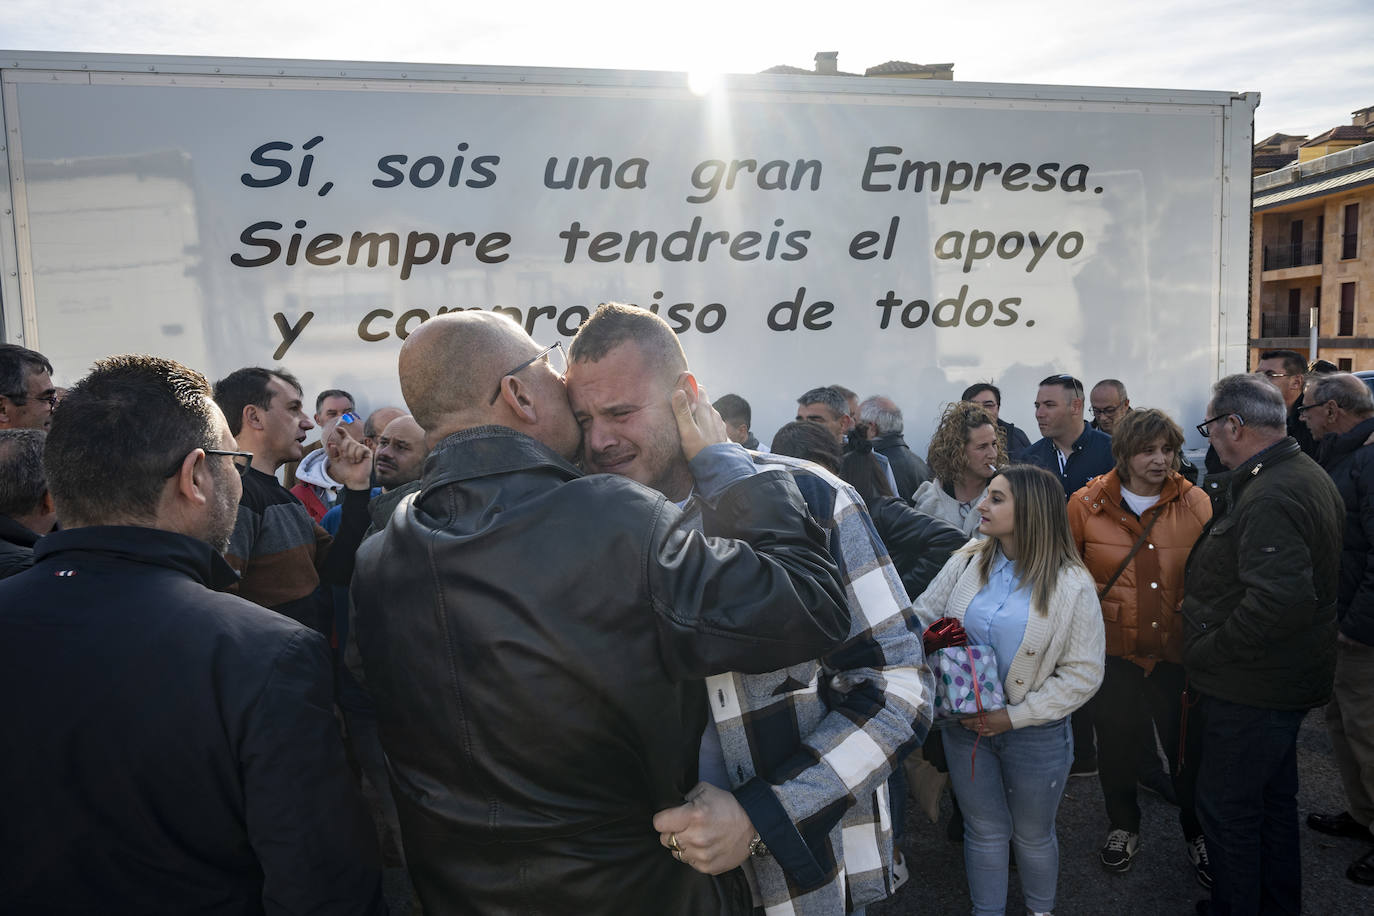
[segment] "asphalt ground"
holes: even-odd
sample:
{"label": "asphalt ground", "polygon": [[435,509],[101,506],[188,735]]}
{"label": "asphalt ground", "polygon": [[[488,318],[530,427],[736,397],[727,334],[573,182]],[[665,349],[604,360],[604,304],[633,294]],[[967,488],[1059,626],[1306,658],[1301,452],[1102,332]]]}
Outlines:
{"label": "asphalt ground", "polygon": [[[1107,873],[1098,862],[1098,851],[1109,829],[1097,777],[1070,778],[1057,818],[1061,857],[1056,916],[1190,916],[1207,893],[1196,882],[1178,824],[1177,809],[1158,796],[1144,791],[1139,794],[1142,811],[1141,847],[1128,873]],[[913,801],[908,804],[907,835],[903,844],[912,879],[891,899],[868,907],[868,916],[964,916],[972,911],[962,861],[962,845],[945,839],[950,807],[946,794],[938,824],[933,824]],[[1303,913],[1324,916],[1374,916],[1374,888],[1354,884],[1345,877],[1346,866],[1370,847],[1359,840],[1325,836],[1305,827],[1300,825],[1303,884]],[[1300,824],[1309,812],[1335,813],[1345,808],[1344,793],[1333,760],[1321,710],[1314,710],[1305,719],[1298,738]],[[394,916],[417,916],[420,912],[404,870],[392,867],[385,870],[386,893]],[[1014,871],[1010,880],[1007,914],[1018,916],[1025,912]]]}
{"label": "asphalt ground", "polygon": [[[1153,793],[1140,792],[1142,813],[1141,846],[1130,871],[1121,874],[1104,871],[1097,856],[1109,828],[1097,777],[1070,778],[1057,817],[1060,863],[1056,916],[1188,916],[1208,893],[1198,885],[1178,826],[1177,809]],[[1346,807],[1343,789],[1333,760],[1321,710],[1313,710],[1305,719],[1298,738],[1299,808],[1303,886],[1303,913],[1327,916],[1373,916],[1374,888],[1355,884],[1345,877],[1346,866],[1370,847],[1363,841],[1322,835],[1304,826],[1308,812],[1335,813]],[[944,799],[939,824],[933,826],[924,813],[909,805],[904,847],[912,878],[892,899],[868,907],[868,916],[965,916],[972,911],[962,862],[962,845],[945,839],[950,807]],[[1025,910],[1014,871],[1011,876],[1006,914],[1020,916]]]}

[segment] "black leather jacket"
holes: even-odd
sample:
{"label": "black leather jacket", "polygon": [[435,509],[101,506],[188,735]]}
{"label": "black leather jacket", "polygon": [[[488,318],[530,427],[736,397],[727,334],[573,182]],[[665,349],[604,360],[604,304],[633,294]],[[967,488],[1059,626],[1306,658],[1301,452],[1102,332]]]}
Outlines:
{"label": "black leather jacket", "polygon": [[502,427],[480,427],[445,438],[427,459],[422,487],[359,552],[353,588],[357,647],[378,710],[382,742],[388,754],[409,867],[426,914],[718,913],[720,906],[712,880],[673,860],[651,825],[655,811],[678,804],[696,781],[698,743],[707,719],[704,689],[695,679],[723,671],[766,672],[818,657],[848,634],[849,613],[825,539],[787,473],[768,471],[729,485],[704,515],[707,531],[753,542],[710,539],[680,523],[681,513],[660,494],[620,476],[585,476],[534,440]]}
{"label": "black leather jacket", "polygon": [[961,530],[934,516],[916,509],[906,499],[886,498],[874,502],[869,508],[876,527],[909,596],[913,602],[922,594],[947,561],[952,553],[968,541]]}

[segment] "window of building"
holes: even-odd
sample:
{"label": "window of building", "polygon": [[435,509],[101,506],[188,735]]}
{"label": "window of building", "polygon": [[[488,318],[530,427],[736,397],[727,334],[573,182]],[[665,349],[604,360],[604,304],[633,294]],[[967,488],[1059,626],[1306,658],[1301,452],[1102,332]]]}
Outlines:
{"label": "window of building", "polygon": [[1338,358],[1337,362],[1339,370],[1343,372],[1349,372],[1353,371],[1353,358]]}
{"label": "window of building", "polygon": [[1317,217],[1315,252],[1315,256],[1314,263],[1319,264],[1323,263],[1324,225],[1324,213]]}
{"label": "window of building", "polygon": [[1355,291],[1356,283],[1341,283],[1341,297],[1338,336],[1350,336],[1354,335],[1355,317]]}
{"label": "window of building", "polygon": [[1344,206],[1344,224],[1342,238],[1342,259],[1355,259],[1358,255],[1358,237],[1359,203],[1351,203]]}

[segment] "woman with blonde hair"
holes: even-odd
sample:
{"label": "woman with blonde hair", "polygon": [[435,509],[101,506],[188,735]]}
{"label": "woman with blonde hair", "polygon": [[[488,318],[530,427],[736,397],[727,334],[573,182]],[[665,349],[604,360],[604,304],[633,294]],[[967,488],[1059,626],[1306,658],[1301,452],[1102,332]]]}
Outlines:
{"label": "woman with blonde hair", "polygon": [[943,732],[951,781],[964,816],[964,859],[975,916],[1000,916],[1007,898],[1009,844],[1013,844],[1027,912],[1048,914],[1054,906],[1058,871],[1058,851],[1055,818],[1073,756],[1070,714],[1088,701],[1102,681],[1104,645],[1102,617],[1092,577],[1083,566],[1069,530],[1061,483],[1055,475],[1034,466],[1017,465],[1001,469],[987,485],[987,493],[977,508],[982,541],[970,542],[955,553],[913,607],[924,628],[943,616],[960,620],[970,644],[992,647],[1007,706],[965,718]]}
{"label": "woman with blonde hair", "polygon": [[1205,840],[1194,807],[1197,753],[1186,748],[1180,761],[1181,700],[1186,685],[1182,663],[1183,625],[1181,609],[1186,558],[1212,514],[1209,497],[1178,473],[1183,433],[1177,424],[1159,409],[1134,409],[1116,422],[1111,441],[1115,467],[1074,493],[1067,506],[1074,541],[1099,590],[1105,629],[1107,655],[1102,689],[1092,702],[1097,734],[1099,772],[1110,828],[1098,857],[1106,870],[1126,872],[1138,850],[1141,814],[1137,799],[1137,778],[1142,750],[1152,752],[1156,728],[1168,761],[1184,837],[1199,883],[1210,888],[1211,878]]}
{"label": "woman with blonde hair", "polygon": [[979,524],[979,516],[976,509],[997,469],[1007,462],[1005,435],[988,412],[980,406],[965,400],[947,405],[929,445],[927,462],[934,477],[919,487],[912,501],[918,510],[940,518],[962,529],[966,536],[974,536]]}

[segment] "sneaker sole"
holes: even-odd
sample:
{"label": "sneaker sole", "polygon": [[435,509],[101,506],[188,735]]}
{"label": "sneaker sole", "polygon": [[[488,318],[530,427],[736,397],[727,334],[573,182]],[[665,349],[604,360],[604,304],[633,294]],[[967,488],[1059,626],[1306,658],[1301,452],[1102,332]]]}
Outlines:
{"label": "sneaker sole", "polygon": [[1128,859],[1125,863],[1118,865],[1111,865],[1099,859],[1099,861],[1104,870],[1115,873],[1123,873],[1128,872],[1131,868],[1133,863],[1133,859]]}

